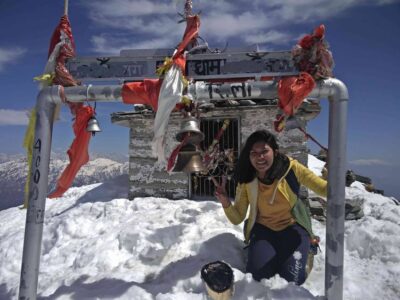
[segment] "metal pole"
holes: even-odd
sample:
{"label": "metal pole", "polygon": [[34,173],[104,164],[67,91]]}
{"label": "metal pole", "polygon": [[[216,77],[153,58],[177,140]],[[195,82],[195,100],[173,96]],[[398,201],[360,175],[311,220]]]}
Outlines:
{"label": "metal pole", "polygon": [[330,102],[329,124],[328,157],[328,190],[326,243],[325,284],[325,294],[329,300],[339,300],[343,299],[343,274],[344,252],[344,233],[345,211],[345,187],[346,165],[346,147],[347,125],[347,99],[340,98],[339,95],[334,95],[328,98]]}
{"label": "metal pole", "polygon": [[343,300],[343,273],[344,251],[345,191],[346,158],[347,114],[347,107],[349,98],[347,88],[341,81],[332,78],[321,81],[318,86],[311,95],[320,98],[327,97],[330,103],[329,108],[328,169],[328,186],[327,209],[326,237],[325,288],[325,295],[328,300]]}
{"label": "metal pole", "polygon": [[35,137],[33,147],[32,169],[31,176],[28,207],[27,211],[22,261],[19,294],[19,299],[24,300],[32,300],[36,299],[39,266],[45,209],[45,203],[48,190],[48,177],[50,156],[52,133],[54,111],[56,103],[61,103],[61,99],[59,95],[60,90],[60,86],[52,86],[41,90],[38,96],[37,103],[37,109],[35,133]]}
{"label": "metal pole", "polygon": [[64,0],[64,15],[68,15],[68,0]]}

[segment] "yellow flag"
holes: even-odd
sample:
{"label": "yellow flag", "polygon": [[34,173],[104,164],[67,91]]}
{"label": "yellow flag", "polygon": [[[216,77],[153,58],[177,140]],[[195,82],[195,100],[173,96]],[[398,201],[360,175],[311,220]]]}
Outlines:
{"label": "yellow flag", "polygon": [[46,86],[51,85],[54,78],[55,78],[55,74],[54,73],[48,74],[50,73],[45,73],[47,74],[44,74],[37,76],[33,78],[35,81],[39,81],[44,83]]}
{"label": "yellow flag", "polygon": [[28,206],[29,194],[31,167],[33,152],[33,147],[35,130],[36,120],[36,107],[31,110],[28,126],[26,130],[23,145],[27,152],[28,174],[25,186],[24,193],[24,203],[23,208],[27,208]]}
{"label": "yellow flag", "polygon": [[162,65],[157,68],[156,73],[159,77],[160,77],[166,73],[171,67],[173,63],[173,62],[172,58],[166,57]]}

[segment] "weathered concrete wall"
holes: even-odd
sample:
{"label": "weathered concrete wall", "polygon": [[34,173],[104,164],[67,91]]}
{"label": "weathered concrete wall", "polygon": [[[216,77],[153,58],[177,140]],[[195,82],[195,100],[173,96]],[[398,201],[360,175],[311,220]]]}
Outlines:
{"label": "weathered concrete wall", "polygon": [[[136,197],[152,196],[159,197],[164,197],[172,199],[177,199],[188,198],[188,175],[183,173],[168,174],[165,170],[167,165],[158,163],[156,159],[152,157],[152,151],[151,144],[153,137],[154,114],[142,115],[136,114],[129,117],[130,131],[129,156],[129,180],[130,184],[128,198],[132,199]],[[178,143],[174,137],[179,130],[179,117],[175,115],[171,117],[168,127],[166,139],[166,155],[169,155]]]}
{"label": "weathered concrete wall", "polygon": [[[129,123],[130,131],[129,157],[130,169],[129,173],[130,183],[129,198],[147,196],[164,197],[172,199],[180,199],[189,197],[189,176],[183,173],[179,173],[169,174],[165,171],[166,165],[157,163],[156,159],[152,157],[151,143],[153,135],[153,128],[154,114],[141,114],[133,113],[120,116],[118,122],[121,124],[125,122],[125,126]],[[210,112],[202,114],[201,118],[238,118],[240,130],[240,144],[243,145],[250,134],[254,131],[260,129],[267,129],[274,133],[273,122],[278,111],[276,106],[270,105],[268,106],[253,106],[216,108]],[[307,149],[305,137],[301,131],[296,129],[277,134],[281,150],[305,164],[307,163]],[[182,118],[181,114],[173,113],[171,116],[168,128],[166,140],[166,154],[167,158],[178,143],[175,138],[176,133],[179,131]]]}

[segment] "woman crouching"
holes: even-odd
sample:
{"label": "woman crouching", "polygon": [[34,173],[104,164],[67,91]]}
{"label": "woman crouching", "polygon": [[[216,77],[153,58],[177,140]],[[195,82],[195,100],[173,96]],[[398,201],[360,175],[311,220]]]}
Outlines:
{"label": "woman crouching", "polygon": [[300,183],[322,196],[326,196],[327,190],[327,182],[297,161],[279,152],[279,148],[275,136],[266,130],[261,130],[253,133],[249,136],[240,154],[235,170],[235,178],[237,182],[236,195],[234,203],[229,200],[225,187],[214,180],[216,187],[215,197],[221,202],[228,220],[236,225],[241,223],[246,217],[248,208],[250,208],[249,216],[245,223],[244,229],[245,241],[248,245],[248,257],[246,271],[252,274],[255,281],[271,277],[278,274],[289,282],[293,282],[299,285],[303,284],[307,277],[306,267],[310,251],[311,242],[314,238],[311,226],[310,215],[307,208],[297,196]]}

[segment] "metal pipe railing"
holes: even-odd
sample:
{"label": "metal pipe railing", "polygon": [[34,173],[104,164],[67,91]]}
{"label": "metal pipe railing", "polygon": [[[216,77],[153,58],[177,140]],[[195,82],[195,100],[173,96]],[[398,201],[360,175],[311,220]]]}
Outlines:
{"label": "metal pipe railing", "polygon": [[343,274],[344,252],[344,233],[345,211],[345,186],[346,164],[347,126],[347,110],[349,97],[347,88],[344,83],[337,79],[331,78],[319,82],[317,87],[310,96],[315,96],[319,98],[328,98],[329,102],[329,109],[328,166],[329,170],[328,175],[328,185],[326,235],[325,280],[325,296],[330,300],[343,300]]}
{"label": "metal pipe railing", "polygon": [[41,90],[37,98],[35,136],[33,146],[33,151],[31,167],[29,197],[26,220],[22,261],[19,292],[19,299],[36,299],[38,279],[38,273],[40,261],[41,247],[46,198],[48,191],[48,177],[52,135],[53,121],[55,108],[57,103],[61,103],[61,97],[62,87],[58,86],[51,86]]}
{"label": "metal pipe railing", "polygon": [[122,91],[122,85],[86,85],[80,86],[68,87],[64,88],[64,92],[66,100],[70,102],[82,102],[86,101],[109,102],[122,102],[121,89]]}
{"label": "metal pipe railing", "polygon": [[[96,101],[103,102],[114,102],[122,101],[121,93],[122,85],[93,86],[92,85],[69,87],[54,86],[43,88],[40,92],[37,99],[37,116],[33,154],[30,192],[26,223],[19,295],[20,299],[36,299],[37,286],[45,207],[48,185],[48,176],[54,109],[56,103],[61,103],[63,97],[70,102]],[[346,137],[348,92],[346,86],[337,79],[329,78],[318,82],[317,86],[309,97],[326,98],[330,101],[329,114],[328,198],[326,241],[325,295],[330,300],[343,300],[343,294],[344,223],[345,176],[346,168]],[[190,85],[188,90],[195,101],[209,101],[227,94],[235,96],[240,99],[253,97],[271,99],[277,98],[277,81],[256,81],[237,84],[220,84],[215,87],[209,84],[196,82]]]}

